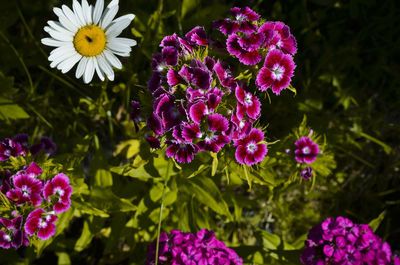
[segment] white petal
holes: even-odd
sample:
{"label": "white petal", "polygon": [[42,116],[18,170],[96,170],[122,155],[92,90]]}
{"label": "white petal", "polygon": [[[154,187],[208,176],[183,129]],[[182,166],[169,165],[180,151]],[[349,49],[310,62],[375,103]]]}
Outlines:
{"label": "white petal", "polygon": [[124,53],[126,52],[118,52],[112,51],[114,55],[117,55],[123,57],[129,57],[130,55],[130,53],[128,52]]}
{"label": "white petal", "polygon": [[89,57],[82,57],[82,58],[79,63],[76,70],[76,74],[75,75],[78,80],[79,78],[84,74],[88,60],[89,60]]}
{"label": "white petal", "polygon": [[65,60],[56,67],[62,71],[62,73],[66,73],[71,70],[74,65],[82,58],[82,57],[83,56],[77,53],[75,55],[71,57],[66,60]]}
{"label": "white petal", "polygon": [[130,24],[134,17],[134,15],[132,14],[127,14],[129,15],[122,16],[116,19],[111,23],[109,27],[106,31],[106,34],[108,38],[113,38],[121,34],[122,31]]}
{"label": "white petal", "polygon": [[90,82],[92,80],[94,73],[95,69],[94,60],[93,62],[94,58],[92,57],[90,57],[86,66],[86,69],[84,75],[84,81],[86,84]]}
{"label": "white petal", "polygon": [[114,79],[114,72],[110,64],[108,63],[103,54],[101,54],[97,56],[97,59],[99,66],[101,69],[106,75],[110,81],[113,81]]}
{"label": "white petal", "polygon": [[62,56],[58,57],[57,57],[54,59],[52,61],[50,65],[51,68],[53,68],[57,67],[59,70],[58,65],[60,64],[66,60],[67,60],[72,57],[76,55],[76,52],[71,52],[73,53],[67,53]]}
{"label": "white petal", "polygon": [[101,81],[105,81],[103,80],[105,79],[101,69],[100,68],[98,64],[98,63],[97,59],[94,59],[94,63],[96,72]]}
{"label": "white petal", "polygon": [[87,0],[82,0],[82,6],[83,14],[85,18],[85,20],[87,24],[91,24],[92,22],[92,17],[91,8],[88,3]]}
{"label": "white petal", "polygon": [[72,47],[66,45],[57,48],[53,50],[52,51],[48,59],[51,61],[57,60],[56,59],[61,57],[65,57],[69,55],[72,55],[76,53],[75,49]]}
{"label": "white petal", "polygon": [[55,30],[68,35],[74,36],[75,34],[75,33],[70,31],[64,27],[58,22],[54,21],[49,21],[47,22],[50,27]]}
{"label": "white petal", "polygon": [[73,41],[73,37],[72,35],[63,33],[55,30],[47,26],[43,28],[45,29],[44,30],[49,33],[50,36],[54,39],[61,41],[67,41],[71,42]]}
{"label": "white petal", "polygon": [[117,13],[119,8],[118,1],[119,0],[113,0],[107,7],[100,21],[100,27],[104,29],[111,23]]}
{"label": "white petal", "polygon": [[118,69],[122,69],[122,64],[118,58],[110,51],[107,49],[105,49],[104,52],[103,52],[107,60],[110,64]]}
{"label": "white petal", "polygon": [[59,41],[52,38],[44,38],[42,39],[41,40],[42,44],[53,47],[60,47],[66,45],[71,42]]}
{"label": "white petal", "polygon": [[107,48],[111,50],[116,52],[129,53],[131,50],[130,46],[128,46],[120,42],[116,41],[113,39],[107,42]]}
{"label": "white petal", "polygon": [[104,5],[104,0],[97,0],[93,13],[93,22],[96,26],[97,25],[101,17],[103,11]]}
{"label": "white petal", "polygon": [[120,37],[118,38],[109,39],[111,40],[109,41],[114,40],[123,44],[131,47],[132,46],[136,46],[137,44],[136,40],[127,38]]}
{"label": "white petal", "polygon": [[73,0],[73,9],[76,16],[79,20],[79,26],[82,27],[85,25],[86,25],[86,21],[84,15],[83,16],[83,11],[81,6],[77,0]]}
{"label": "white petal", "polygon": [[53,8],[53,12],[59,17],[59,20],[62,25],[63,26],[68,29],[68,30],[72,32],[76,32],[78,29],[78,27],[77,27],[68,19],[60,8]]}
{"label": "white petal", "polygon": [[70,8],[65,5],[62,5],[62,9],[65,15],[75,27],[80,28],[80,27],[77,16],[75,14]]}

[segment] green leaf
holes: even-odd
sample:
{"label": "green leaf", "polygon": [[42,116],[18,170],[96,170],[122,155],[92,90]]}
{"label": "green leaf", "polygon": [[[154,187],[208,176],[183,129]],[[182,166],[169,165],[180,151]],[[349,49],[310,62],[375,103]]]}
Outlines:
{"label": "green leaf", "polygon": [[369,225],[372,229],[374,233],[378,228],[381,223],[385,217],[386,215],[386,210],[385,210],[379,214],[379,216],[369,222]]}
{"label": "green leaf", "polygon": [[96,217],[90,216],[89,219],[84,221],[83,229],[80,238],[76,241],[74,249],[75,251],[80,252],[89,246],[89,245],[96,233],[100,231],[100,230],[103,226],[105,220],[99,217]]}
{"label": "green leaf", "polygon": [[56,252],[56,254],[58,257],[58,265],[70,265],[71,263],[71,261],[69,257],[69,254],[65,252]]}
{"label": "green leaf", "polygon": [[0,120],[15,119],[26,119],[30,117],[28,113],[27,113],[18,105],[14,103],[10,100],[4,98],[0,98]]}
{"label": "green leaf", "polygon": [[203,177],[201,178],[192,179],[192,181],[189,181],[187,189],[188,194],[194,194],[195,198],[200,202],[206,205],[216,212],[223,215],[229,217],[227,218],[232,219],[232,217],[227,204],[224,200],[218,188],[214,182],[209,178]]}

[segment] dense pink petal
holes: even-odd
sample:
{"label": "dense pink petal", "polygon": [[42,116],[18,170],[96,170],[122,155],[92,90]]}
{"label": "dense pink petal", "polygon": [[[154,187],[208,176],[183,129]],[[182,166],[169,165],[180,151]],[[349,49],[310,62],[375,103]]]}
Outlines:
{"label": "dense pink petal", "polygon": [[229,125],[229,123],[227,119],[220,114],[216,114],[218,113],[214,114],[210,114],[208,117],[208,128],[210,131],[217,132],[223,132],[227,130]]}
{"label": "dense pink petal", "polygon": [[199,102],[192,105],[189,110],[189,115],[192,120],[197,123],[200,123],[201,120],[204,115],[205,115],[206,111],[206,104],[205,106],[204,102]]}
{"label": "dense pink petal", "polygon": [[240,54],[239,57],[239,61],[244,64],[247,65],[255,65],[259,63],[262,60],[263,56],[262,54],[255,50],[256,51],[252,51],[248,52],[246,51]]}
{"label": "dense pink petal", "polygon": [[243,145],[239,145],[236,150],[235,155],[235,157],[238,163],[243,164],[244,164],[244,161],[247,154],[246,149]]}

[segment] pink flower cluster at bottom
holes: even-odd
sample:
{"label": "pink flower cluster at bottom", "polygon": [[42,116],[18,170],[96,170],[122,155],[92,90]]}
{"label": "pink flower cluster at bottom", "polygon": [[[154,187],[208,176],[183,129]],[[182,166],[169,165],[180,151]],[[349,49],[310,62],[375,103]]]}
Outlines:
{"label": "pink flower cluster at bottom", "polygon": [[378,264],[383,265],[400,265],[400,260],[398,256],[393,255],[390,247],[387,242],[382,242],[382,239],[373,233],[371,227],[365,224],[355,224],[349,219],[342,217],[328,218],[323,222],[310,230],[305,244],[306,248],[302,254],[300,260],[303,264],[310,265],[323,265],[327,264],[338,265],[374,265]]}
{"label": "pink flower cluster at bottom", "polygon": [[[166,232],[160,234],[159,247],[159,253],[158,264],[163,265],[171,264],[180,265],[242,265],[243,263],[242,259],[237,255],[235,251],[229,248],[221,241],[215,238],[214,232],[206,229],[202,229],[195,234],[182,232],[178,230],[171,230],[171,234],[169,236]],[[151,265],[155,264],[156,244],[155,240],[151,246],[150,244],[147,254],[147,260],[146,265]]]}

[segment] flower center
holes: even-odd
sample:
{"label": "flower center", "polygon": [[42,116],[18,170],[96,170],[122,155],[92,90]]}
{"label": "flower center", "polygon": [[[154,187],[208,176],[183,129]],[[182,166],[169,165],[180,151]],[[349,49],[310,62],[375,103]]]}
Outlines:
{"label": "flower center", "polygon": [[311,150],[309,147],[304,147],[302,151],[303,151],[304,154],[310,154]]}
{"label": "flower center", "polygon": [[248,105],[252,105],[252,98],[251,94],[247,94],[244,99],[244,102]]}
{"label": "flower center", "polygon": [[74,37],[73,43],[76,50],[79,53],[83,56],[88,57],[96,56],[102,53],[105,48],[106,44],[106,39],[105,32],[100,27],[93,25],[86,25],[78,30],[78,31]]}
{"label": "flower center", "polygon": [[23,195],[30,195],[30,192],[27,186],[25,184],[24,187],[23,185],[21,189],[23,193]]}
{"label": "flower center", "polygon": [[279,65],[275,65],[272,70],[273,75],[274,79],[279,80],[283,77],[284,69],[283,67]]}
{"label": "flower center", "polygon": [[257,149],[257,145],[254,143],[250,143],[246,145],[248,146],[246,147],[248,152],[251,153],[252,153]]}
{"label": "flower center", "polygon": [[47,227],[47,222],[43,220],[40,220],[39,225],[40,228],[44,228]]}
{"label": "flower center", "polygon": [[243,21],[247,18],[243,15],[241,14],[239,14],[236,16],[236,20],[241,22],[242,21]]}
{"label": "flower center", "polygon": [[11,241],[11,237],[10,236],[6,234],[6,235],[3,236],[4,239],[9,242]]}
{"label": "flower center", "polygon": [[214,132],[210,131],[206,134],[208,135],[205,137],[205,141],[209,142],[215,139],[216,137],[214,134]]}
{"label": "flower center", "polygon": [[64,190],[61,188],[60,187],[56,187],[54,190],[54,194],[61,196],[65,195],[64,194]]}

